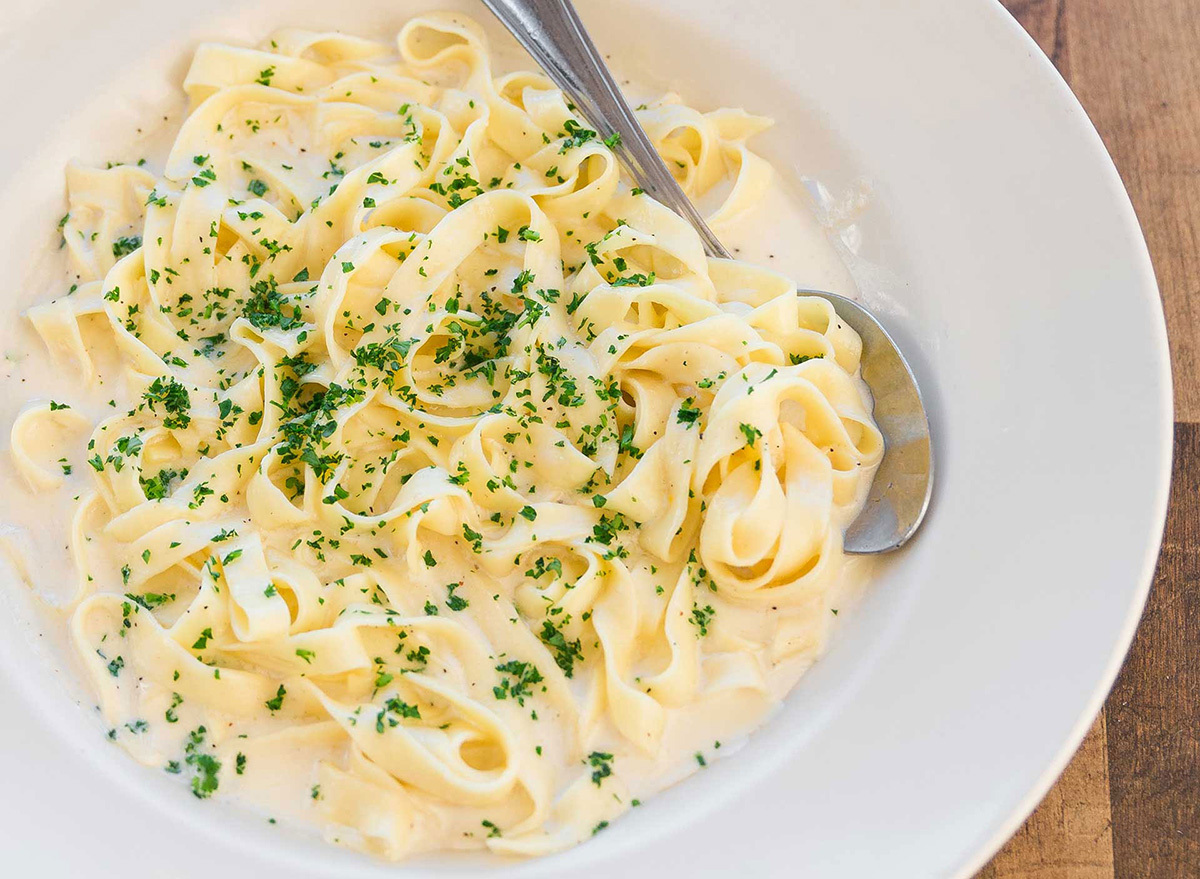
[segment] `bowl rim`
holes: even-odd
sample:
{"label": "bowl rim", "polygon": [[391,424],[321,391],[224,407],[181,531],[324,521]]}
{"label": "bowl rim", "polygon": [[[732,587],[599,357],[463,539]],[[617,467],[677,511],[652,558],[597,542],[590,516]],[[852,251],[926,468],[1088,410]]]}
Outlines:
{"label": "bowl rim", "polygon": [[1148,600],[1165,535],[1171,494],[1174,451],[1174,387],[1168,333],[1161,295],[1149,248],[1124,180],[1091,117],[1064,77],[1032,36],[1000,0],[984,0],[1003,27],[1029,50],[1034,62],[1048,76],[1049,84],[1069,108],[1076,122],[1084,127],[1092,150],[1116,195],[1114,205],[1129,230],[1143,283],[1136,292],[1153,300],[1151,311],[1156,317],[1153,340],[1161,386],[1161,405],[1165,416],[1158,451],[1164,462],[1156,489],[1154,517],[1151,522],[1155,536],[1147,545],[1142,568],[1121,631],[1112,646],[1108,662],[1066,739],[1034,784],[1005,820],[999,823],[972,856],[968,857],[954,873],[955,879],[970,879],[991,860],[1033,813],[1073,759],[1104,706],[1132,646]]}

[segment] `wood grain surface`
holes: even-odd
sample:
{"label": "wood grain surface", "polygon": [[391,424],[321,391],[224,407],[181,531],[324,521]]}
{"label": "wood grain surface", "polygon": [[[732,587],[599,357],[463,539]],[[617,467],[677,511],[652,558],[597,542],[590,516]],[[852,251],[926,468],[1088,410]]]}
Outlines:
{"label": "wood grain surface", "polygon": [[1119,168],[1143,227],[1161,289],[1171,343],[1176,407],[1175,454],[1171,507],[1162,552],[1147,608],[1128,658],[1101,715],[1062,777],[1022,828],[978,875],[978,879],[1169,879],[1200,878],[1200,564],[1200,340],[1200,0],[1002,0],[1060,70],[1088,112]]}

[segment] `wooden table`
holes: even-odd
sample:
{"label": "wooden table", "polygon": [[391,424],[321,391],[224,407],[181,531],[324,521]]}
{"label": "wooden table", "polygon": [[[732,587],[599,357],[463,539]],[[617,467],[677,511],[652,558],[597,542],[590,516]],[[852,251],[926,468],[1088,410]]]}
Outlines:
{"label": "wooden table", "polygon": [[1091,117],[1119,168],[1142,224],[1157,273],[1167,319],[1174,373],[1176,443],[1171,505],[1163,547],[1150,598],[1131,651],[1103,711],[1070,765],[1033,815],[976,879],[1193,879],[1200,876],[1200,558],[1200,383],[1196,379],[1200,349],[1200,0],[1002,0],[1059,68]]}

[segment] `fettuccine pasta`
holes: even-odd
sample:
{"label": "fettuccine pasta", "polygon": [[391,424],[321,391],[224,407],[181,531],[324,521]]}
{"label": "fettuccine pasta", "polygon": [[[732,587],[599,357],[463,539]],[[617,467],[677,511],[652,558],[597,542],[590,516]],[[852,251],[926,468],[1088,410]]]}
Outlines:
{"label": "fettuccine pasta", "polygon": [[[746,263],[708,259],[689,225],[623,179],[612,148],[540,73],[494,75],[481,29],[463,15],[431,14],[409,20],[393,46],[338,34],[283,29],[259,49],[200,46],[183,83],[191,104],[160,175],[138,165],[68,169],[69,212],[62,229],[74,282],[71,292],[27,312],[57,368],[74,372],[80,398],[113,399],[109,416],[95,423],[70,402],[32,401],[11,427],[12,460],[32,492],[64,492],[63,449],[80,448],[90,486],[78,495],[69,539],[78,578],[63,612],[112,738],[143,762],[179,776],[196,796],[283,797],[283,813],[318,822],[331,839],[394,859],[427,850],[485,847],[500,854],[541,855],[587,839],[646,794],[705,763],[697,720],[717,711],[753,726],[779,697],[776,669],[800,669],[820,653],[843,568],[842,531],[857,511],[883,449],[858,372],[860,341],[824,299],[800,294],[789,279]],[[732,109],[700,114],[670,96],[641,108],[637,116],[689,195],[723,192],[710,216],[718,232],[752,211],[772,182],[771,168],[745,146],[769,121]]]}

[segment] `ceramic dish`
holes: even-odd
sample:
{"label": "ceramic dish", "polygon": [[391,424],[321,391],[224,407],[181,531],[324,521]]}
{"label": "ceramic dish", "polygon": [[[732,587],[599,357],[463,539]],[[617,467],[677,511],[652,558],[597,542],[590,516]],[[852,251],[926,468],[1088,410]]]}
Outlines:
{"label": "ceramic dish", "polygon": [[[580,2],[581,12],[618,74],[652,90],[675,89],[698,107],[739,106],[776,117],[777,126],[758,143],[799,199],[809,194],[831,229],[855,255],[848,261],[862,294],[906,351],[926,394],[940,476],[930,518],[917,540],[888,561],[821,661],[742,751],[662,794],[600,837],[558,856],[506,865],[506,876],[627,876],[752,874],[849,877],[970,876],[1010,834],[1054,780],[1091,723],[1128,647],[1149,585],[1164,523],[1171,452],[1171,386],[1164,323],[1150,261],[1125,191],[1093,127],[1049,62],[997,2],[936,0],[914,5],[698,0]],[[106,744],[95,711],[42,638],[19,584],[6,581],[0,625],[0,747],[9,755],[0,854],[14,876],[461,876],[495,870],[488,863],[441,859],[397,866],[378,863],[232,808],[200,802]],[[35,280],[59,213],[62,165],[73,156],[97,162],[128,150],[132,133],[182,109],[179,80],[192,48],[205,38],[253,44],[275,27],[290,24],[384,37],[418,9],[458,6],[486,19],[478,4],[367,1],[333,6],[313,0],[220,0],[95,6],[82,0],[25,0],[8,8],[0,39],[0,108],[8,132],[0,146],[0,244],[8,287],[6,322],[47,292]],[[786,270],[800,258],[779,241],[774,267]],[[0,400],[6,425],[24,400]],[[512,43],[493,27],[498,47]]]}

